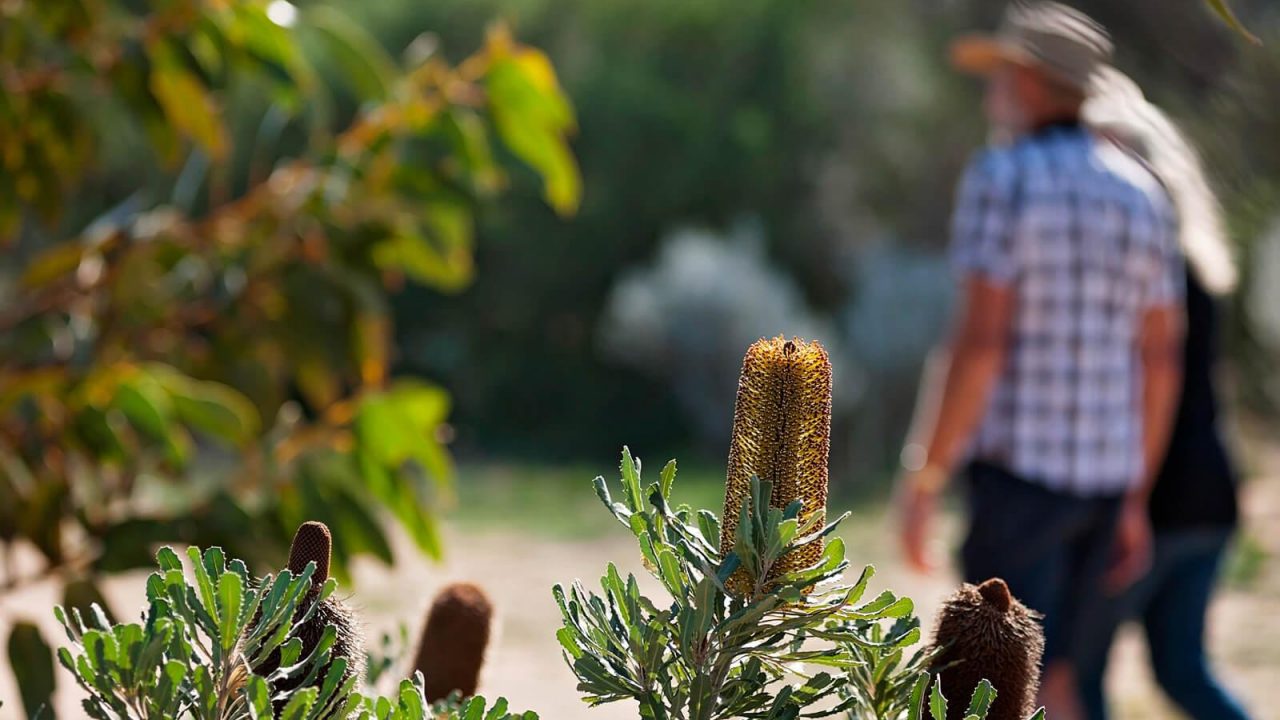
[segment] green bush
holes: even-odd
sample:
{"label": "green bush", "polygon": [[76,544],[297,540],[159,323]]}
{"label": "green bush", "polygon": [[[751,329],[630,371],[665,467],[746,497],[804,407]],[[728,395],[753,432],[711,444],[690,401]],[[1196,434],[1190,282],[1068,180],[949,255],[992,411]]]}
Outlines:
{"label": "green bush", "polygon": [[[336,628],[328,626],[314,649],[304,655],[300,631],[337,585],[331,578],[315,593],[310,592],[314,561],[295,576],[287,570],[256,579],[241,560],[228,560],[220,548],[187,550],[191,574],[176,553],[166,546],[157,556],[158,570],[147,579],[147,607],[140,623],[112,624],[96,605],[86,619],[78,610],[55,609],[71,644],[58,649],[58,660],[87,694],[81,707],[94,720],[228,720],[270,718],[294,720],[353,718],[360,720],[537,720],[533,713],[511,714],[501,698],[490,707],[479,697],[429,704],[424,696],[422,675],[402,681],[391,697],[366,696],[359,691],[356,677],[346,676],[348,659],[333,655]],[[281,660],[272,672],[260,675],[253,670],[278,651]],[[273,695],[270,689],[284,680],[300,680],[284,684],[298,688]]]}
{"label": "green bush", "polygon": [[[842,582],[847,563],[843,541],[835,536],[814,565],[763,581],[782,558],[831,533],[846,514],[824,528],[800,523],[801,500],[783,509],[770,507],[771,483],[754,479],[737,528],[735,550],[723,556],[719,551],[720,521],[713,512],[671,504],[676,463],[668,463],[655,483],[642,484],[640,463],[624,448],[621,466],[622,499],[616,502],[602,477],[595,480],[596,493],[612,514],[635,534],[645,566],[670,597],[663,601],[641,593],[635,576],[623,577],[611,563],[601,579],[601,593],[587,590],[581,583],[553,588],[564,622],[557,635],[586,702],[592,705],[627,700],[638,702],[640,717],[655,720],[781,719],[836,716],[857,720],[919,720],[926,712],[935,720],[946,720],[948,704],[940,679],[929,668],[932,651],[921,646],[921,632],[912,601],[887,591],[868,601],[862,599],[875,570],[867,565],[853,585]],[[964,718],[982,720],[995,697],[995,688],[984,680],[971,696]],[[751,586],[765,589],[741,597],[725,584],[737,572],[745,572]],[[1042,710],[1031,717],[1043,720]]]}
{"label": "green bush", "polygon": [[305,519],[324,520],[339,530],[334,572],[345,579],[347,562],[358,554],[393,562],[384,520],[393,517],[424,554],[442,553],[436,512],[451,494],[452,462],[444,443],[452,399],[445,390],[421,379],[390,377],[394,347],[389,295],[409,282],[437,292],[458,290],[473,279],[474,216],[504,188],[507,155],[529,169],[555,213],[572,214],[580,198],[580,179],[567,143],[576,118],[547,57],[495,24],[477,49],[455,66],[420,41],[395,58],[331,2],[156,0],[65,1],[17,4],[0,28],[0,252],[0,553],[21,541],[35,546],[48,564],[39,576],[62,574],[93,597],[97,575],[146,566],[161,543],[219,545],[257,568],[278,562],[292,528]]}

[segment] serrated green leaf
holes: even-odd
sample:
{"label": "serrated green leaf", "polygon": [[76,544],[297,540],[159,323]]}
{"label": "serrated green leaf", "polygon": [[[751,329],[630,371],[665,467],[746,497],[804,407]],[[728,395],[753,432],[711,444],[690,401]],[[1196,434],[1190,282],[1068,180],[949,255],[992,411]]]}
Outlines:
{"label": "serrated green leaf", "polygon": [[976,716],[980,718],[985,718],[997,695],[996,688],[988,681],[984,678],[974,690],[967,712],[968,715]]}
{"label": "serrated green leaf", "polygon": [[241,613],[244,600],[244,589],[241,578],[234,573],[223,573],[218,580],[218,614],[220,641],[224,653],[229,653],[240,639],[241,625],[240,627]]}
{"label": "serrated green leaf", "polygon": [[941,689],[941,676],[937,674],[934,678],[929,704],[931,713],[933,720],[947,720],[947,700],[943,695]]}
{"label": "serrated green leaf", "polygon": [[318,690],[313,687],[307,687],[293,692],[279,715],[279,720],[307,720],[312,707],[315,703],[318,696]]}

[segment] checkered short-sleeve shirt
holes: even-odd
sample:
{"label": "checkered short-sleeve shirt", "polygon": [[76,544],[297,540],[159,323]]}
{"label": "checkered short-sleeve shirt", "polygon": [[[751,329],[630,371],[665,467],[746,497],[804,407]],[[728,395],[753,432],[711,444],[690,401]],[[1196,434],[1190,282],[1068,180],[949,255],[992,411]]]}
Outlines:
{"label": "checkered short-sleeve shirt", "polygon": [[974,457],[995,462],[1030,481],[1073,494],[1089,496],[1120,494],[1139,480],[1142,470],[1141,368],[1136,346],[1142,313],[1149,308],[1180,303],[1184,291],[1182,262],[1176,241],[1174,216],[1163,188],[1139,161],[1076,126],[1057,126],[1006,147],[987,149],[972,161],[961,184],[953,221],[952,260],[960,274],[975,274],[1015,290],[1016,304],[1005,366],[971,449]]}

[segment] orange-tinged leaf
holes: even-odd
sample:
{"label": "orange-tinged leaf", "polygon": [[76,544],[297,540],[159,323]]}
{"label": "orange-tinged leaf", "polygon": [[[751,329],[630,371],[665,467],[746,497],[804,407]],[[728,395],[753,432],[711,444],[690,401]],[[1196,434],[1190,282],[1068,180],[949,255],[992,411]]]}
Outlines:
{"label": "orange-tinged leaf", "polygon": [[372,313],[362,312],[355,316],[352,329],[353,348],[359,369],[362,383],[366,385],[379,386],[385,381],[388,363],[388,348],[390,344],[391,329],[389,320],[384,316]]}

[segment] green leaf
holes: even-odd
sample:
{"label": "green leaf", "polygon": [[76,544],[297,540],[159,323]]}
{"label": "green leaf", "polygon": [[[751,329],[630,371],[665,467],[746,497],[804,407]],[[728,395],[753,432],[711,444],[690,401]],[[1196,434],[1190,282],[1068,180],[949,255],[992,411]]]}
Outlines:
{"label": "green leaf", "polygon": [[676,460],[671,459],[663,468],[660,474],[660,479],[659,483],[662,496],[669,498],[675,478],[677,470],[677,465]]}
{"label": "green leaf", "polygon": [[8,641],[8,651],[9,663],[18,685],[24,711],[28,717],[37,717],[42,708],[50,708],[56,686],[53,653],[34,624],[27,622],[14,623]]}
{"label": "green leaf", "polygon": [[641,487],[641,469],[639,461],[633,458],[628,448],[624,446],[620,466],[620,470],[623,488],[629,508],[634,512],[638,512],[644,509],[644,502]]}
{"label": "green leaf", "polygon": [[256,675],[251,675],[245,686],[244,695],[252,720],[273,720],[273,711],[268,684],[265,679]]}
{"label": "green leaf", "polygon": [[1206,0],[1207,4],[1219,15],[1228,26],[1254,44],[1258,45],[1262,44],[1261,40],[1250,32],[1243,24],[1236,15],[1226,0]]}
{"label": "green leaf", "polygon": [[458,202],[436,201],[425,204],[421,219],[406,220],[398,224],[390,236],[373,247],[372,253],[375,264],[380,268],[401,270],[416,281],[444,292],[456,292],[467,286],[475,276],[472,252],[474,230],[470,209]]}
{"label": "green leaf", "polygon": [[240,639],[241,625],[241,611],[244,599],[244,588],[241,578],[237,574],[229,572],[222,575],[218,579],[219,630],[221,643],[224,653],[229,653]]}
{"label": "green leaf", "polygon": [[482,194],[497,189],[501,182],[501,174],[494,160],[487,129],[484,123],[476,113],[466,108],[452,107],[440,114],[440,124],[446,135],[451,141],[458,157],[464,163],[476,194]]}
{"label": "green leaf", "polygon": [[169,436],[172,430],[172,405],[168,397],[156,383],[147,376],[139,375],[121,383],[116,389],[114,403],[140,432],[156,440],[161,440]]}
{"label": "green leaf", "polygon": [[925,695],[931,680],[929,673],[925,672],[917,673],[916,680],[912,683],[909,698],[907,720],[922,720],[924,709]]}
{"label": "green leaf", "polygon": [[997,694],[993,685],[984,678],[974,690],[966,715],[973,715],[979,718],[985,718]]}
{"label": "green leaf", "polygon": [[323,42],[327,55],[335,61],[352,88],[362,100],[384,100],[390,97],[396,72],[395,63],[378,42],[348,16],[335,8],[324,5],[309,5],[302,13],[302,18],[307,28],[315,32]]}
{"label": "green leaf", "polygon": [[385,468],[397,468],[409,460],[415,460],[440,483],[447,484],[453,475],[452,462],[436,437],[437,428],[447,419],[450,407],[449,396],[444,390],[424,382],[400,380],[385,392],[367,395],[361,402],[354,422],[361,450]]}
{"label": "green leaf", "polygon": [[943,695],[941,689],[941,676],[937,674],[934,678],[929,704],[931,713],[933,720],[947,720],[947,700]]}
{"label": "green leaf", "polygon": [[233,445],[244,445],[257,436],[260,426],[258,411],[247,397],[230,387],[216,382],[196,380],[165,366],[153,366],[150,370],[152,375],[169,394],[174,412],[179,420],[192,428]]}
{"label": "green leaf", "polygon": [[268,17],[264,6],[256,4],[234,4],[232,8],[234,20],[229,30],[234,39],[263,60],[274,63],[284,69],[299,91],[310,94],[316,90],[317,81],[313,68],[307,63],[289,29],[274,22]]}
{"label": "green leaf", "polygon": [[541,51],[521,46],[496,58],[486,78],[490,109],[498,134],[515,155],[540,174],[544,182],[546,200],[561,216],[575,213],[581,200],[582,183],[578,166],[568,146],[567,135],[575,129],[575,122],[569,101],[560,88],[550,61]]}
{"label": "green leaf", "polygon": [[183,64],[179,51],[166,39],[158,37],[147,44],[151,65],[149,88],[171,124],[196,143],[213,159],[220,160],[225,157],[229,145],[219,111],[200,79]]}
{"label": "green leaf", "polygon": [[317,699],[319,691],[313,687],[308,687],[293,692],[279,716],[280,720],[307,720],[309,714]]}

